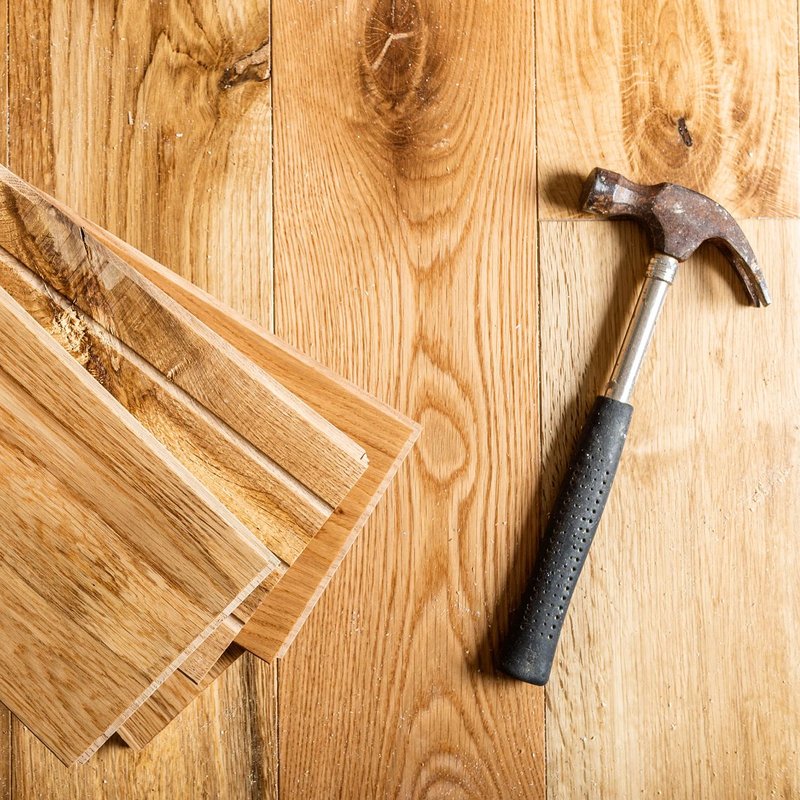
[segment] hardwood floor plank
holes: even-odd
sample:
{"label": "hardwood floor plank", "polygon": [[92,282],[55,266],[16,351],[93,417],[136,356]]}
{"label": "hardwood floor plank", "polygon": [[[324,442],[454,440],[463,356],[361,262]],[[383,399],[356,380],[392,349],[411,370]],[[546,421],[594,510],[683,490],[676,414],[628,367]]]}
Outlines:
{"label": "hardwood floor plank", "polygon": [[[8,158],[8,133],[9,115],[8,92],[8,25],[9,5],[8,0],[0,0],[0,31],[2,35],[0,42],[0,109],[2,109],[2,125],[0,125],[0,152],[3,156],[3,160],[7,162]],[[0,800],[11,800],[11,750],[12,746],[11,735],[11,714],[6,707],[0,704]]]}
{"label": "hardwood floor plank", "polygon": [[277,559],[143,428],[96,383],[19,305],[0,289],[0,419],[0,476],[4,553],[2,573],[4,621],[0,685],[3,702],[24,719],[60,758],[69,763],[87,759],[134,708],[151,694],[179,663],[183,653],[203,640],[278,564]]}
{"label": "hardwood floor plank", "polygon": [[535,500],[538,427],[536,415],[536,210],[533,106],[533,26],[531,4],[456,4],[405,0],[318,6],[287,0],[273,8],[274,64],[276,332],[420,421],[424,431],[392,496],[380,508],[281,664],[281,797],[346,797],[418,797],[531,798],[544,790],[542,692],[494,676],[492,662],[509,595],[518,592],[535,535],[523,530]]}
{"label": "hardwood floor plank", "polygon": [[[674,798],[792,797],[800,793],[798,668],[800,589],[795,578],[800,565],[793,524],[800,494],[800,440],[796,423],[800,409],[800,374],[785,365],[796,363],[800,340],[800,297],[793,271],[800,255],[800,220],[763,220],[742,222],[766,275],[775,304],[767,309],[750,308],[732,268],[711,248],[680,268],[633,398],[634,415],[620,469],[596,539],[569,610],[547,694],[548,798],[656,796],[659,791]],[[648,250],[643,233],[631,223],[551,222],[540,225],[543,380],[542,407],[545,436],[545,509],[549,508],[571,447],[595,394],[604,386],[644,272]]]}
{"label": "hardwood floor plank", "polygon": [[[72,0],[36,0],[13,5],[10,71],[12,144],[9,165],[23,177],[180,271],[261,324],[271,325],[272,288],[271,173],[271,84],[263,47],[270,37],[269,2],[251,0],[233,5],[207,0],[159,4],[82,2]],[[14,751],[14,781],[21,799],[44,785],[50,798],[107,797],[112,789],[120,797],[138,797],[141,784],[175,797],[263,797],[251,784],[249,760],[229,757],[232,752],[250,753],[251,731],[277,725],[273,699],[263,692],[244,705],[245,676],[236,669],[227,672],[181,717],[182,733],[174,738],[169,734],[141,756],[120,747],[108,761],[105,747],[97,756],[106,766],[101,774],[88,767],[77,777],[54,762],[32,738],[18,739]],[[232,84],[225,72],[254,52],[262,59]],[[201,767],[213,763],[212,786],[193,793]],[[260,684],[273,686],[273,668],[252,659]],[[268,775],[278,774],[272,748],[258,754]],[[207,730],[220,730],[219,739],[208,740]]]}
{"label": "hardwood floor plank", "polygon": [[753,0],[683,2],[618,0],[612,2],[537,0],[537,48],[538,163],[541,219],[575,217],[580,181],[595,165],[613,169],[642,182],[673,181],[711,195],[738,217],[795,216],[800,212],[798,166],[798,86],[797,1],[781,0],[767,7]]}

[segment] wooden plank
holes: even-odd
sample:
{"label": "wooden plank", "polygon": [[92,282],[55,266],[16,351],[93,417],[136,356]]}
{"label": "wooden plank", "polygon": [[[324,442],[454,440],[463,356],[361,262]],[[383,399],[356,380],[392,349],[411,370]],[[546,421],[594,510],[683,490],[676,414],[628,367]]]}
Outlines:
{"label": "wooden plank", "polygon": [[[281,793],[285,798],[326,796],[333,785],[342,797],[373,796],[539,797],[544,787],[542,692],[492,677],[492,659],[507,608],[505,593],[515,594],[530,558],[535,531],[527,530],[538,466],[536,403],[536,213],[533,105],[533,6],[525,1],[503,4],[399,1],[325,6],[286,0],[273,8],[275,79],[275,264],[277,333],[422,422],[423,431],[409,466],[338,574],[280,667]],[[336,669],[337,681],[320,679]],[[524,539],[518,555],[512,543]]]}
{"label": "wooden plank", "polygon": [[236,639],[240,644],[266,660],[282,656],[300,629],[419,435],[420,427],[409,419],[229,309],[199,289],[96,225],[74,216],[74,221],[172,297],[249,359],[261,367],[360,445],[368,455],[370,465],[356,486],[272,591],[262,610],[241,620],[248,623]]}
{"label": "wooden plank", "polygon": [[[203,702],[195,703],[171,725],[159,740],[159,746],[135,753],[114,737],[85,767],[66,770],[19,722],[15,723],[14,793],[17,798],[72,798],[76,800],[168,797],[177,800],[275,800],[278,796],[276,762],[276,720],[270,700],[276,690],[273,671],[254,657],[241,658],[205,691]],[[177,758],[178,753],[188,753],[191,757]]]}
{"label": "wooden plank", "polygon": [[241,631],[244,625],[252,616],[275,586],[283,573],[276,571],[254,591],[235,610],[215,631],[213,635],[201,644],[182,664],[180,671],[197,685],[201,684],[206,677],[218,664]]}
{"label": "wooden plank", "polygon": [[0,284],[66,350],[191,472],[274,553],[284,561],[284,567],[293,562],[330,515],[331,509],[183,391],[118,339],[0,247]]}
{"label": "wooden plank", "polygon": [[683,2],[616,0],[612,2],[541,0],[537,4],[537,50],[538,162],[541,218],[575,217],[580,180],[595,166],[605,166],[644,182],[671,181],[688,185],[714,197],[737,216],[796,216],[798,212],[798,78],[797,9],[795,0],[780,0],[766,8],[754,0]]}
{"label": "wooden plank", "polygon": [[[800,441],[796,422],[800,408],[800,373],[785,366],[796,362],[800,344],[800,293],[792,271],[800,256],[800,221],[763,220],[742,222],[766,274],[775,304],[764,311],[749,307],[731,267],[713,250],[698,255],[680,269],[633,400],[635,410],[617,482],[571,607],[547,695],[548,796],[555,798],[649,796],[666,787],[674,798],[795,796],[800,792],[798,667],[800,592],[796,579],[800,558],[793,544],[800,485]],[[589,223],[546,223],[541,232],[544,445],[555,457],[547,468],[546,495],[551,498],[569,446],[597,387],[604,381],[643,275],[647,244],[636,226]],[[579,752],[582,769],[573,769]]]}
{"label": "wooden plank", "polygon": [[[234,6],[214,0],[192,0],[191,4],[85,3],[72,0],[35,0],[14,6],[11,23],[11,127],[13,131],[9,165],[33,184],[45,189],[194,280],[261,324],[270,325],[272,300],[271,157],[271,81],[264,71],[223,89],[225,72],[249,54],[262,51],[270,32],[270,4],[264,0],[244,0]],[[232,756],[249,750],[251,734],[277,722],[274,700],[265,693],[250,696],[250,705],[238,701],[248,690],[247,673],[231,669],[180,718],[181,736],[173,736],[176,727],[142,758],[123,749],[107,762],[104,748],[93,763],[104,763],[103,773],[82,769],[79,779],[47,757],[30,737],[15,739],[14,784],[25,797],[27,787],[44,786],[53,800],[107,796],[111,786],[118,796],[141,796],[140,785],[169,796],[255,798],[270,796],[260,781],[252,782],[250,773],[278,775],[274,750],[258,748],[251,760]],[[274,671],[262,663],[250,665],[263,684],[274,685]]]}
{"label": "wooden plank", "polygon": [[86,760],[129,715],[230,612],[277,566],[277,559],[220,503],[53,341],[5,291],[0,289],[0,420],[0,473],[4,552],[2,575],[4,617],[0,691],[4,703],[29,724],[53,751],[66,762]]}
{"label": "wooden plank", "polygon": [[[115,4],[74,0],[32,0],[14,6],[10,21],[12,142],[9,166],[21,176],[126,239],[260,323],[268,324],[272,302],[271,153],[271,88],[269,62],[270,8],[267,0],[243,0],[234,6],[217,0],[194,0],[190,3],[140,3],[128,0]],[[245,59],[251,67],[236,74]]]}
{"label": "wooden plank", "polygon": [[138,354],[330,506],[336,507],[366,468],[364,453],[317,413],[310,411],[268,374],[254,367],[219,337],[145,279],[55,207],[42,194],[0,166],[0,211],[4,218],[0,231],[0,245],[76,306]]}

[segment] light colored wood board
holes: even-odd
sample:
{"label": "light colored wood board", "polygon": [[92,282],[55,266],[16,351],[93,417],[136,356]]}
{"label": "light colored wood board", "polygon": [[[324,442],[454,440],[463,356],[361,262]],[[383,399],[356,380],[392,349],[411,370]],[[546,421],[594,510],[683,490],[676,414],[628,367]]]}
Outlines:
{"label": "light colored wood board", "polygon": [[619,0],[613,2],[541,0],[537,4],[537,49],[538,165],[541,219],[575,217],[580,182],[595,165],[614,169],[642,182],[670,181],[687,185],[715,198],[737,216],[796,216],[798,212],[798,79],[797,6],[795,0],[781,0],[768,6],[753,0],[683,2]]}
{"label": "light colored wood board", "polygon": [[119,340],[0,247],[0,284],[61,346],[147,429],[276,555],[287,565],[293,562],[333,511],[308,490],[263,456],[260,452]]}
{"label": "light colored wood board", "polygon": [[324,796],[333,785],[341,797],[403,797],[536,798],[543,791],[543,692],[494,676],[492,662],[507,609],[508,582],[518,591],[532,553],[535,529],[520,535],[533,508],[538,467],[536,288],[536,211],[532,4],[380,2],[319,6],[288,0],[273,8],[274,65],[276,333],[420,421],[424,429],[405,469],[280,665],[281,793],[286,799]]}
{"label": "light colored wood board", "polygon": [[[680,268],[633,399],[635,410],[617,481],[570,609],[547,694],[548,797],[553,798],[655,796],[660,791],[674,798],[793,797],[800,793],[800,710],[797,620],[800,616],[799,557],[794,542],[800,482],[800,373],[792,367],[800,350],[800,299],[795,274],[800,252],[800,221],[763,220],[742,222],[766,275],[775,303],[765,310],[749,307],[731,267],[711,249]],[[643,275],[647,252],[643,234],[632,224],[552,222],[541,225],[542,407],[546,463],[545,499],[551,502],[571,445],[596,391],[603,385]]]}
{"label": "light colored wood board", "polygon": [[331,507],[337,506],[366,468],[365,454],[324,418],[301,403],[276,380],[244,359],[237,351],[105,247],[51,203],[48,198],[4,168],[0,167],[0,245],[83,311],[252,444]]}
{"label": "light colored wood board", "polygon": [[[2,123],[0,123],[0,152],[3,162],[7,164],[9,148],[8,136],[10,111],[9,106],[9,73],[8,69],[9,51],[9,43],[8,38],[10,9],[8,0],[0,0],[0,31],[3,37],[0,43],[0,113],[2,117]],[[5,796],[0,793],[0,797]]]}
{"label": "light colored wood board", "polygon": [[275,800],[278,796],[276,762],[276,720],[271,699],[276,690],[274,673],[268,665],[248,656],[240,659],[204,693],[203,702],[195,703],[171,725],[159,740],[159,746],[136,752],[125,746],[115,736],[89,763],[78,768],[65,768],[17,721],[14,730],[14,795],[22,800],[35,798],[69,800],[137,800],[141,798],[165,798],[184,800]]}
{"label": "light colored wood board", "polygon": [[[74,0],[32,0],[14,5],[10,29],[11,127],[14,133],[9,166],[27,180],[51,193],[205,288],[256,321],[269,325],[272,301],[271,158],[271,90],[269,60],[270,10],[269,0],[243,0],[234,5],[216,0],[179,0],[144,4],[130,0],[112,4]],[[236,74],[246,60],[251,66]]]}
{"label": "light colored wood board", "polygon": [[236,640],[252,652],[267,660],[282,656],[297,634],[377,503],[380,499],[419,435],[420,426],[221,304],[199,289],[107,232],[76,217],[76,222],[185,307],[248,358],[274,376],[285,386],[363,447],[369,458],[369,467],[356,486],[294,564],[281,579],[259,612],[241,621],[248,622]]}
{"label": "light colored wood board", "polygon": [[[0,45],[0,107],[3,122],[0,126],[0,150],[6,162],[8,158],[8,142],[7,138],[9,117],[8,96],[8,20],[9,8],[7,0],[0,0],[0,29],[3,35]],[[11,800],[11,713],[0,703],[0,800]]]}
{"label": "light colored wood board", "polygon": [[4,800],[10,800],[12,788],[12,767],[11,763],[12,749],[12,716],[10,711],[4,706],[0,705],[0,797]]}
{"label": "light colored wood board", "polygon": [[[10,35],[13,144],[8,162],[17,172],[209,289],[252,319],[270,326],[272,298],[271,163],[271,83],[254,75],[227,90],[219,85],[226,69],[261,47],[270,33],[270,4],[264,0],[245,0],[234,5],[208,0],[145,5],[127,0],[111,5],[70,0],[33,0],[15,5]],[[240,714],[232,702],[247,691],[243,674],[235,670],[225,674],[226,695],[205,692],[182,719],[194,719],[193,726],[175,740],[166,735],[141,763],[131,752],[109,763],[103,780],[81,792],[30,738],[16,740],[15,755],[29,785],[47,786],[50,798],[105,796],[112,785],[120,797],[142,795],[136,789],[155,772],[172,787],[165,794],[195,796],[197,767],[215,780],[208,797],[263,796],[258,781],[254,786],[224,753],[277,719],[273,698],[262,695]],[[257,755],[265,773],[278,775],[273,749]],[[219,748],[208,754],[208,726],[226,731]],[[23,776],[17,775],[16,786],[23,787]]]}
{"label": "light colored wood board", "polygon": [[2,485],[4,619],[0,692],[3,702],[30,725],[54,752],[66,762],[85,760],[227,615],[279,564],[276,558],[142,427],[93,380],[4,290],[0,290],[0,429],[0,481]]}
{"label": "light colored wood board", "polygon": [[167,679],[156,693],[132,715],[118,731],[121,738],[132,748],[136,750],[142,749],[164,730],[210,686],[218,678],[234,663],[240,658],[245,651],[237,645],[232,645],[212,667],[198,684],[180,672],[176,672]]}

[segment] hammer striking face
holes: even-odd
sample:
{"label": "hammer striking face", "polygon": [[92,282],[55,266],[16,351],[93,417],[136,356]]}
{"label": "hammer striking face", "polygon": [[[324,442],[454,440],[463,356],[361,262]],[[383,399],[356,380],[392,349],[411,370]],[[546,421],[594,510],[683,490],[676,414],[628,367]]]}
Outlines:
{"label": "hammer striking face", "polygon": [[585,181],[581,202],[583,210],[602,216],[631,218],[640,222],[648,229],[654,250],[672,257],[681,262],[687,260],[703,242],[710,241],[719,247],[735,268],[753,305],[766,306],[771,302],[764,276],[759,267],[755,256],[739,225],[722,206],[708,197],[685,187],[669,183],[648,186],[634,183],[617,173],[596,167]]}
{"label": "hammer striking face", "polygon": [[547,682],[565,614],[607,500],[618,465],[633,409],[629,401],[657,320],[680,262],[687,260],[702,243],[709,240],[721,248],[739,275],[754,306],[767,306],[771,298],[753,252],[738,224],[719,204],[695,191],[670,183],[644,187],[608,170],[596,169],[588,176],[581,199],[583,209],[602,216],[635,218],[648,229],[654,249],[628,330],[605,392],[597,400],[550,518],[527,594],[511,629],[501,661],[502,669],[519,679],[540,685]]}

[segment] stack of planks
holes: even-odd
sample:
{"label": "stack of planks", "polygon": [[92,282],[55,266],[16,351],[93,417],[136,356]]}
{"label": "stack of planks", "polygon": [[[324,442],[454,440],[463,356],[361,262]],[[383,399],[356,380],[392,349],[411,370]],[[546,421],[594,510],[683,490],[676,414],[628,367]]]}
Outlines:
{"label": "stack of planks", "polygon": [[0,553],[0,601],[5,621],[0,634],[0,699],[65,763],[85,762],[113,732],[135,748],[145,745],[246,649],[267,660],[283,654],[418,435],[418,426],[239,317],[185,281],[0,167]]}

